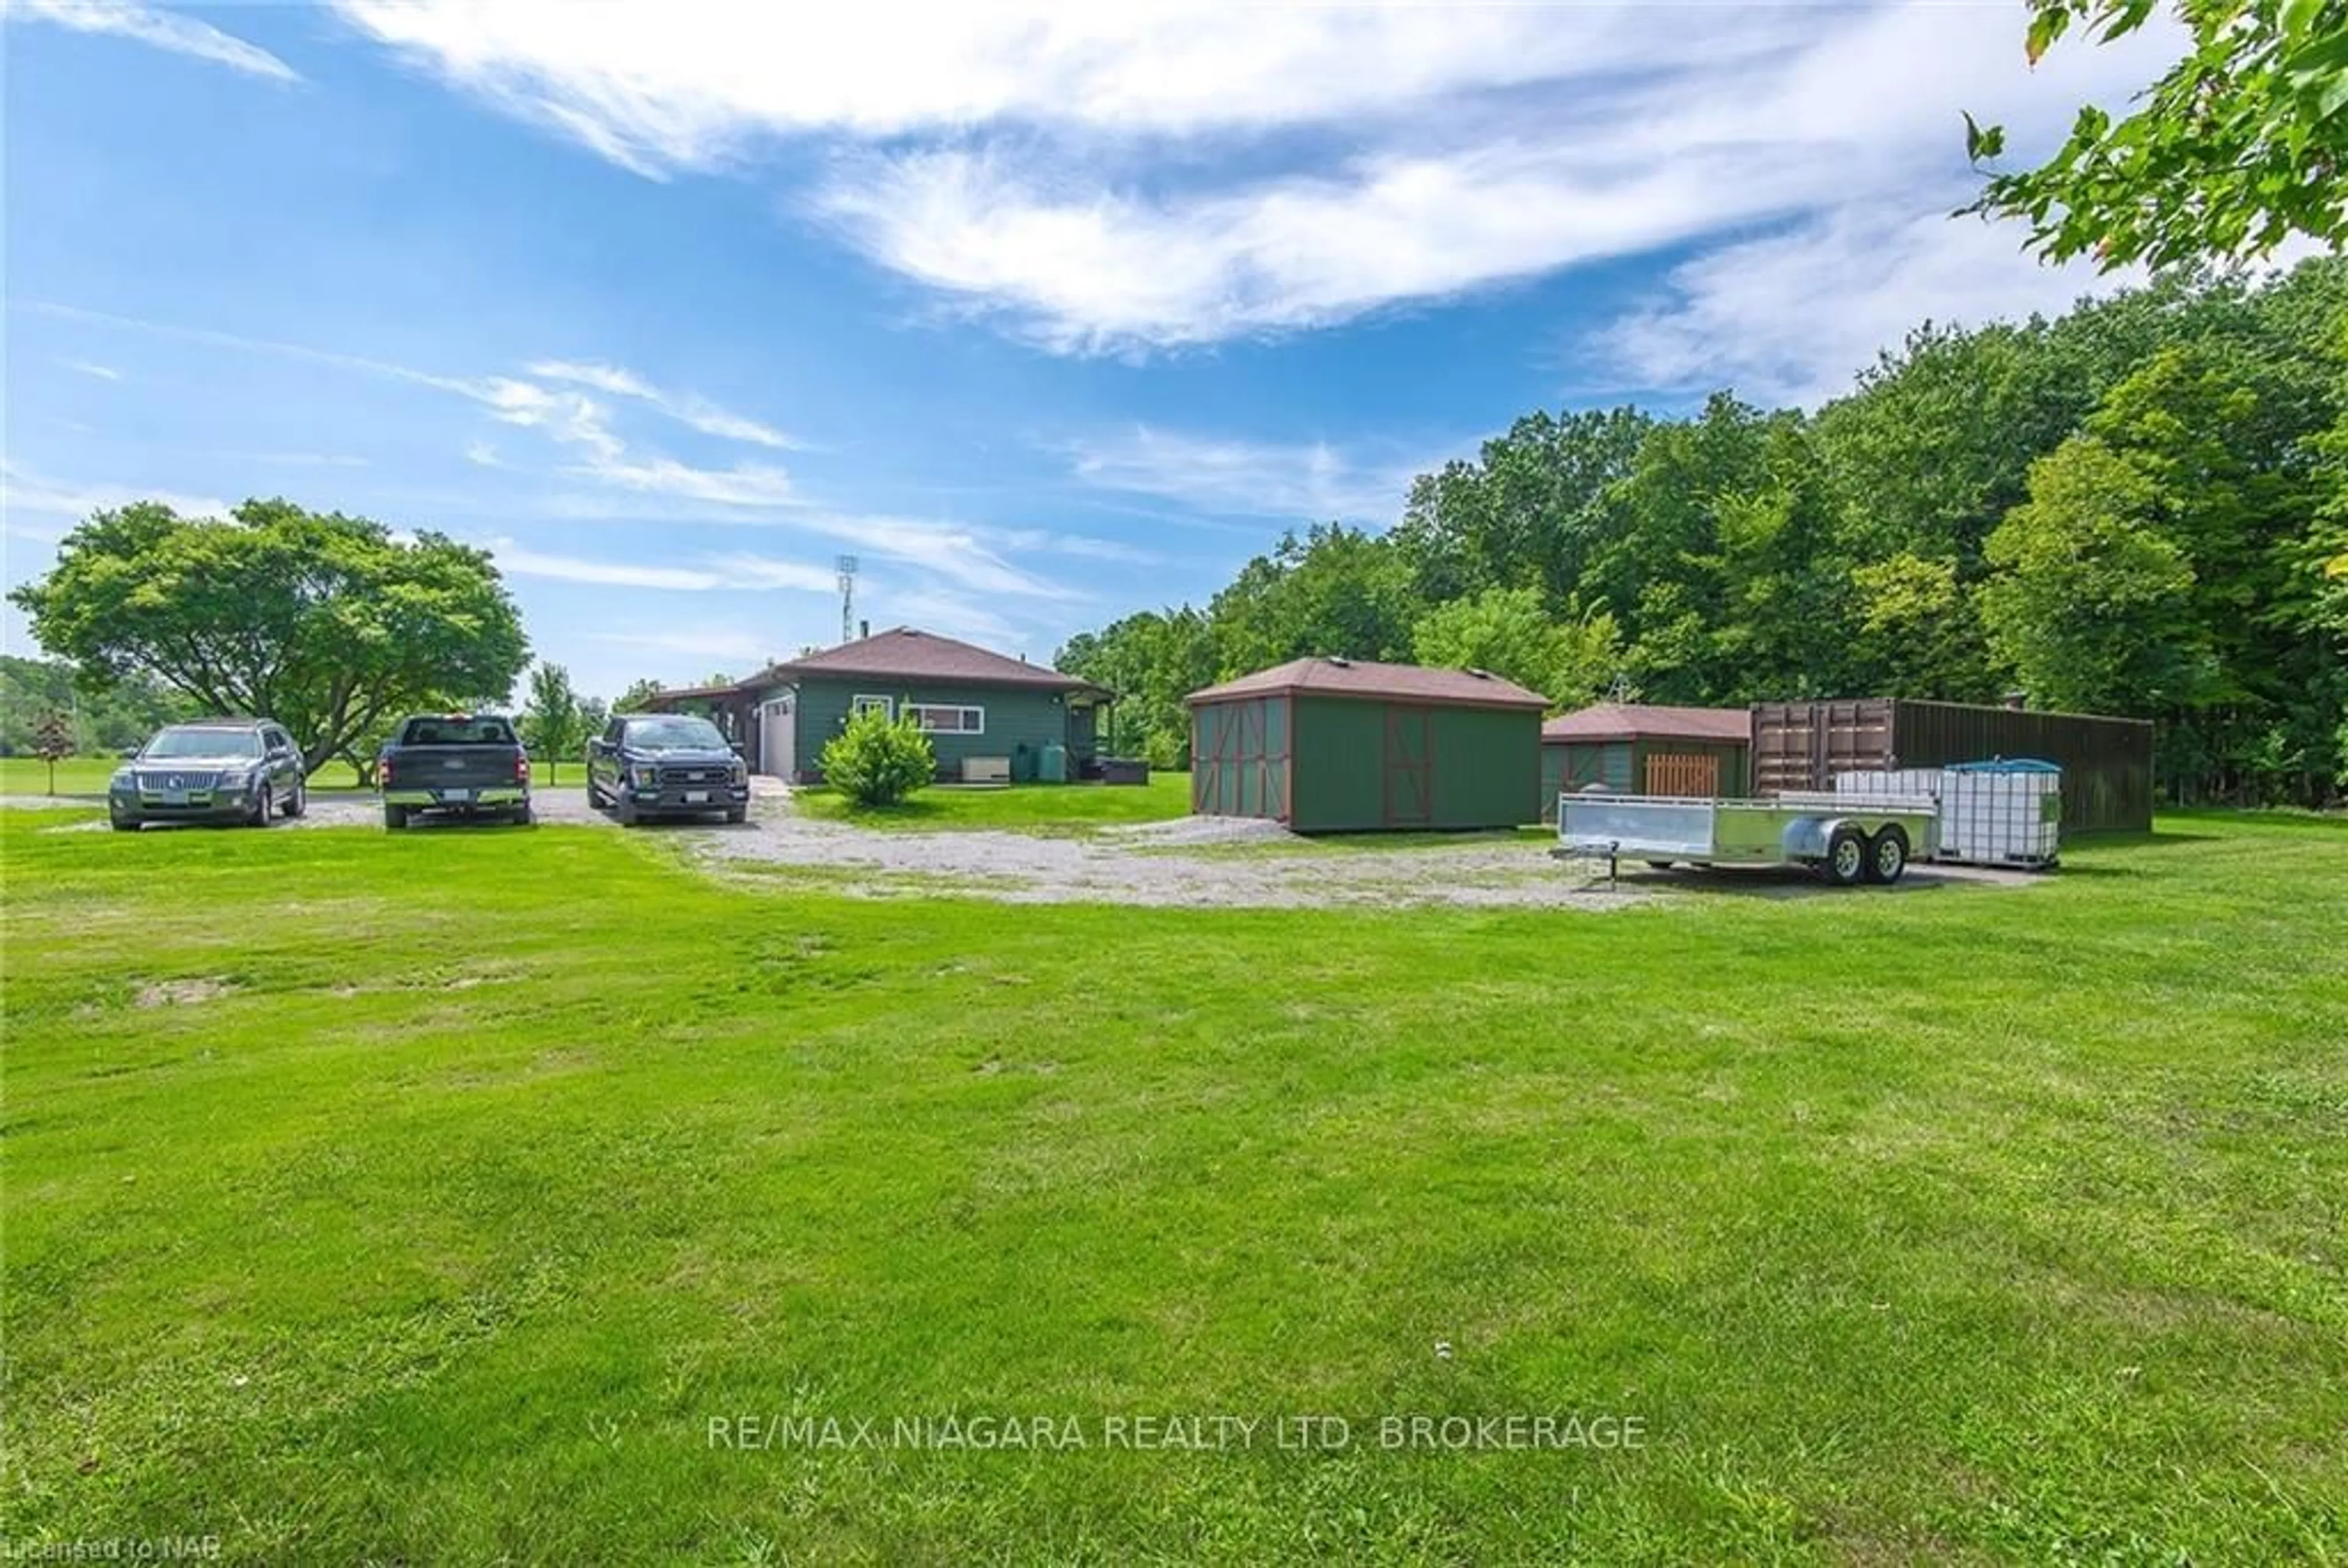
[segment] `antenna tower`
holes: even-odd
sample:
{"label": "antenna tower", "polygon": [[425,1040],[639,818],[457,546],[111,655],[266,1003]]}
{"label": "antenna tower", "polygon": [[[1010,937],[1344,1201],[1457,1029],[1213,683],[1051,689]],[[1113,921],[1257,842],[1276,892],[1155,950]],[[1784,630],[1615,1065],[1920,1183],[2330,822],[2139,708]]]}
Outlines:
{"label": "antenna tower", "polygon": [[854,640],[854,585],[860,564],[855,555],[843,554],[835,558],[840,600],[840,642],[844,644]]}

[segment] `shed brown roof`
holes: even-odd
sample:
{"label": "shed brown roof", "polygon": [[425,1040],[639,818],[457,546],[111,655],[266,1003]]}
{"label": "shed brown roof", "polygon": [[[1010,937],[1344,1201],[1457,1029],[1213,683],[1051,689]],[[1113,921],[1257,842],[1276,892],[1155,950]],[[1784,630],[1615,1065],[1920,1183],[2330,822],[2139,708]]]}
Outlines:
{"label": "shed brown roof", "polygon": [[1542,727],[1543,743],[1571,741],[1618,741],[1650,737],[1750,743],[1751,723],[1747,710],[1601,703],[1550,720]]}
{"label": "shed brown roof", "polygon": [[1318,695],[1418,702],[1445,705],[1541,709],[1549,705],[1546,697],[1488,672],[1326,658],[1298,659],[1189,694],[1185,702],[1197,704],[1271,693],[1303,692]]}
{"label": "shed brown roof", "polygon": [[1023,687],[1067,692],[1107,692],[1094,682],[955,640],[910,628],[900,627],[769,667],[742,682],[744,686],[762,685],[802,676],[850,676]]}

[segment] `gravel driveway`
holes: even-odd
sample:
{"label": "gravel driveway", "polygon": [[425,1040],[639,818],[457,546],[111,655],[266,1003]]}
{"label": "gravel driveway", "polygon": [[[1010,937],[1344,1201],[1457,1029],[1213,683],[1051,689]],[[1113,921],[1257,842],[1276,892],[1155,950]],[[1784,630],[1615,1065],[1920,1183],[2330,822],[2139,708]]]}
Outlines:
{"label": "gravel driveway", "polygon": [[1539,843],[1472,840],[1459,845],[1386,849],[1313,844],[1268,824],[1184,820],[1075,836],[1044,836],[997,831],[882,831],[808,818],[779,800],[765,804],[750,832],[695,834],[691,852],[715,870],[746,862],[788,865],[819,873],[823,884],[877,897],[953,892],[1014,903],[1083,902],[1193,907],[1558,906],[1593,909],[1619,907],[1639,897],[1630,889],[1591,888],[1550,860]]}
{"label": "gravel driveway", "polygon": [[[304,817],[273,819],[269,830],[327,827],[383,826],[382,808],[374,794],[339,789],[311,794]],[[532,801],[539,823],[609,825],[609,816],[588,809],[582,788],[563,787],[537,790]],[[104,796],[85,794],[52,796],[0,795],[0,808],[35,810],[105,807]],[[460,818],[421,817],[415,819],[413,830],[448,830],[476,825]],[[146,832],[195,832],[212,828],[211,824],[156,825]],[[53,831],[103,831],[108,827],[102,815]]]}
{"label": "gravel driveway", "polygon": [[[751,821],[740,826],[703,820],[652,825],[639,831],[674,840],[696,862],[717,875],[772,867],[802,872],[805,885],[860,897],[901,897],[950,894],[1015,903],[1086,902],[1166,907],[1532,907],[1600,911],[1622,907],[1674,890],[1728,896],[1852,897],[1878,892],[1830,889],[1799,871],[1761,870],[1653,872],[1643,866],[1626,868],[1614,886],[1550,857],[1546,842],[1531,835],[1469,835],[1456,842],[1384,846],[1366,839],[1335,843],[1302,838],[1267,822],[1195,817],[1061,837],[994,831],[884,831],[804,816],[782,791],[769,784],[755,792]],[[305,817],[272,827],[381,826],[380,808],[370,794],[339,792],[313,795]],[[1912,867],[1894,895],[1963,884],[2027,885],[2039,879],[2029,874],[1936,865]],[[535,804],[541,824],[612,826],[576,787],[540,790]],[[0,797],[0,806],[36,808],[103,804],[92,798]],[[423,819],[410,831],[460,831],[470,825],[458,819]],[[53,831],[105,830],[100,816]]]}

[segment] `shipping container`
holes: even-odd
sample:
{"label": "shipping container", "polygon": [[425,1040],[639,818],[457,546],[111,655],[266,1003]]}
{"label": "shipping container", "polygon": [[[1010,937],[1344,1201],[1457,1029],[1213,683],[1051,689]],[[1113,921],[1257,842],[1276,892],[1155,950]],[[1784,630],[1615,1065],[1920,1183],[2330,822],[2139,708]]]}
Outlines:
{"label": "shipping container", "polygon": [[1756,703],[1753,708],[1753,787],[1763,794],[1832,788],[1837,774],[1937,768],[2002,759],[2041,759],[2062,768],[2062,829],[2066,835],[2108,831],[2148,832],[2152,815],[2152,724],[2147,721],[1903,699],[1871,699]]}

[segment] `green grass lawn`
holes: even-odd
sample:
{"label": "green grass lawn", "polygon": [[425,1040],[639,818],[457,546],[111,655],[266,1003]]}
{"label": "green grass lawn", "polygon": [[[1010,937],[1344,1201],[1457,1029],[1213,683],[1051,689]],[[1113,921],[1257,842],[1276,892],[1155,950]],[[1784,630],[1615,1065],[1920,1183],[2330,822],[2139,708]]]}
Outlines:
{"label": "green grass lawn", "polygon": [[[580,828],[509,835],[49,833],[50,814],[0,813],[6,873],[5,1512],[11,1541],[217,1535],[229,1562],[1818,1562],[2339,1563],[2348,1535],[2348,830],[2311,820],[2190,817],[2146,843],[2079,848],[2030,887],[1765,899],[1684,895],[1619,911],[1210,911],[857,901],[777,876],[717,883],[687,869],[675,840]],[[1084,1450],[726,1448],[757,1419],[1074,1419]],[[1384,1449],[1383,1417],[1630,1419],[1639,1445],[1445,1453]],[[1245,1449],[1137,1450],[1130,1419],[1223,1415],[1263,1421]],[[1353,1440],[1283,1449],[1271,1421],[1340,1416]]]}
{"label": "green grass lawn", "polygon": [[865,809],[826,789],[799,789],[792,794],[799,810],[810,816],[886,829],[931,830],[996,829],[1035,833],[1080,833],[1108,825],[1167,820],[1189,815],[1189,780],[1187,773],[1153,773],[1146,785],[1033,784],[995,787],[943,786],[928,788],[891,807]]}
{"label": "green grass lawn", "polygon": [[[60,759],[56,767],[56,791],[61,795],[104,796],[109,776],[124,764],[118,755]],[[49,770],[46,764],[35,757],[0,757],[0,794],[36,795],[49,794]],[[314,792],[356,789],[356,775],[345,764],[333,763],[322,767],[308,782]]]}
{"label": "green grass lawn", "polygon": [[[123,764],[118,756],[62,758],[56,766],[55,787],[60,796],[103,797],[110,774]],[[36,757],[0,757],[0,794],[27,796],[48,794],[50,788],[49,766]],[[358,787],[356,774],[345,763],[328,763],[309,778],[309,788],[315,793],[355,792]],[[545,764],[534,764],[537,787],[584,787],[584,764],[565,762],[559,771],[559,780],[550,785]]]}

